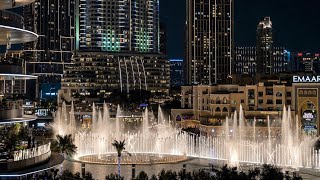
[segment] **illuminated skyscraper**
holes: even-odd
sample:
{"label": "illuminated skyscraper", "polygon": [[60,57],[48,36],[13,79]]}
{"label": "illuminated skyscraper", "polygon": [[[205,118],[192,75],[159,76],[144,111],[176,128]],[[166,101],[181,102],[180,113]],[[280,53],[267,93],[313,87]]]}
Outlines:
{"label": "illuminated skyscraper", "polygon": [[[36,33],[40,36],[37,41],[23,44],[24,58],[27,62],[27,71],[38,76],[40,92],[42,92],[42,98],[54,98],[59,88],[64,66],[66,63],[70,63],[75,47],[74,39],[75,31],[74,11],[75,7],[75,0],[35,0],[35,2],[27,6],[23,7],[24,22],[26,29]],[[51,96],[45,97],[46,92]]]}
{"label": "illuminated skyscraper", "polygon": [[65,66],[60,95],[67,99],[72,99],[75,94],[82,94],[89,98],[93,101],[104,95],[106,96],[114,90],[121,90],[121,92],[128,92],[131,90],[147,90],[154,94],[160,92],[168,95],[170,84],[170,64],[165,54],[160,54],[159,13],[159,0],[78,0],[76,3],[75,23],[76,34],[75,38],[76,46],[76,51],[72,59],[72,64]]}
{"label": "illuminated skyscraper", "polygon": [[234,22],[233,13],[233,0],[188,0],[187,5],[186,40],[186,66],[187,80],[188,84],[207,84],[228,83],[232,71],[233,51],[234,38],[233,37]]}
{"label": "illuminated skyscraper", "polygon": [[159,52],[159,4],[158,0],[102,0],[98,1],[94,0],[78,0],[79,5],[77,11],[77,29],[79,36],[77,36],[77,49],[87,51],[124,52]]}
{"label": "illuminated skyscraper", "polygon": [[265,17],[263,21],[260,21],[257,27],[257,35],[256,33],[257,41],[257,63],[256,61],[257,67],[257,73],[264,74],[270,74],[274,73],[274,65],[272,53],[273,51],[273,44],[272,23],[270,17]]}

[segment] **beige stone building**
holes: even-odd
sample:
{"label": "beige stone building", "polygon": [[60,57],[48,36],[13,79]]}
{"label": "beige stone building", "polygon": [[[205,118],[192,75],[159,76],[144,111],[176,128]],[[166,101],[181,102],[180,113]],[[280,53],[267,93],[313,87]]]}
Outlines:
{"label": "beige stone building", "polygon": [[253,85],[247,85],[243,86],[237,85],[221,85],[209,86],[205,85],[189,86],[183,86],[181,89],[181,109],[176,109],[172,110],[171,117],[175,120],[177,125],[183,128],[194,127],[210,132],[219,132],[219,129],[225,122],[226,117],[230,117],[236,112],[240,113],[240,105],[242,105],[245,121],[248,126],[252,126],[255,117],[257,128],[264,129],[267,127],[267,118],[270,117],[271,126],[276,129],[274,133],[276,133],[280,130],[282,113],[285,106],[291,108],[291,118],[297,118],[302,129],[309,134],[318,134],[317,129],[319,125],[319,100],[318,96],[320,87],[320,84],[313,82],[297,82],[293,83],[289,81],[270,80],[265,82],[261,82]]}

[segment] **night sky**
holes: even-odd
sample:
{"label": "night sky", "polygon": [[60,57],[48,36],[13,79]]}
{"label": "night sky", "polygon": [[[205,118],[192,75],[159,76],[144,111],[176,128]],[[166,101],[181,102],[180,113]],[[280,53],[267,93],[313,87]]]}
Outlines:
{"label": "night sky", "polygon": [[[320,52],[320,0],[235,0],[235,42],[236,46],[255,46],[255,33],[258,22],[266,16],[270,16],[273,23],[274,33],[274,43],[278,46],[283,46],[292,51],[299,51]],[[185,14],[185,4],[186,0],[160,0],[160,15],[161,21],[165,22],[167,26],[168,42],[167,46],[169,58],[184,58],[184,36]]]}

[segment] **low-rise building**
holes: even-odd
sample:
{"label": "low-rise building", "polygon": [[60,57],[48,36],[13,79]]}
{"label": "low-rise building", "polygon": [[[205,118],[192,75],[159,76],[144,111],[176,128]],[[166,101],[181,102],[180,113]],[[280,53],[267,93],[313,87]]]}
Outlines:
{"label": "low-rise building", "polygon": [[268,118],[271,120],[272,126],[277,127],[281,126],[284,107],[290,107],[291,111],[291,118],[297,118],[302,129],[309,134],[318,134],[319,118],[319,98],[320,86],[317,82],[317,77],[308,77],[293,76],[292,80],[270,80],[252,85],[223,85],[207,86],[203,85],[193,86],[183,86],[181,89],[181,109],[172,110],[172,118],[176,121],[177,125],[183,128],[200,126],[201,125],[216,127],[222,126],[225,122],[226,117],[231,117],[236,111],[240,113],[240,107],[242,107],[246,124],[251,126],[255,118],[259,126],[266,127]]}

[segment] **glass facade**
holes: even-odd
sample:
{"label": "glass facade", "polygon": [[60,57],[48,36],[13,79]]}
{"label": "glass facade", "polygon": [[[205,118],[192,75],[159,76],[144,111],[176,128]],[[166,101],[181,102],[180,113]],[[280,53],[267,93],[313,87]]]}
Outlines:
{"label": "glass facade", "polygon": [[79,20],[79,29],[77,30],[79,35],[77,40],[79,44],[79,50],[86,51],[120,52],[142,52],[146,53],[155,52],[159,52],[159,4],[158,0],[102,0],[98,1],[94,0],[79,0],[79,7],[77,15]]}
{"label": "glass facade", "polygon": [[228,79],[232,73],[233,43],[234,39],[233,38],[234,21],[233,14],[233,0],[222,0],[218,1],[212,0],[189,0],[187,3],[187,20],[186,27],[187,31],[186,36],[186,57],[187,65],[186,63],[187,80],[188,84],[205,84],[228,83]]}

